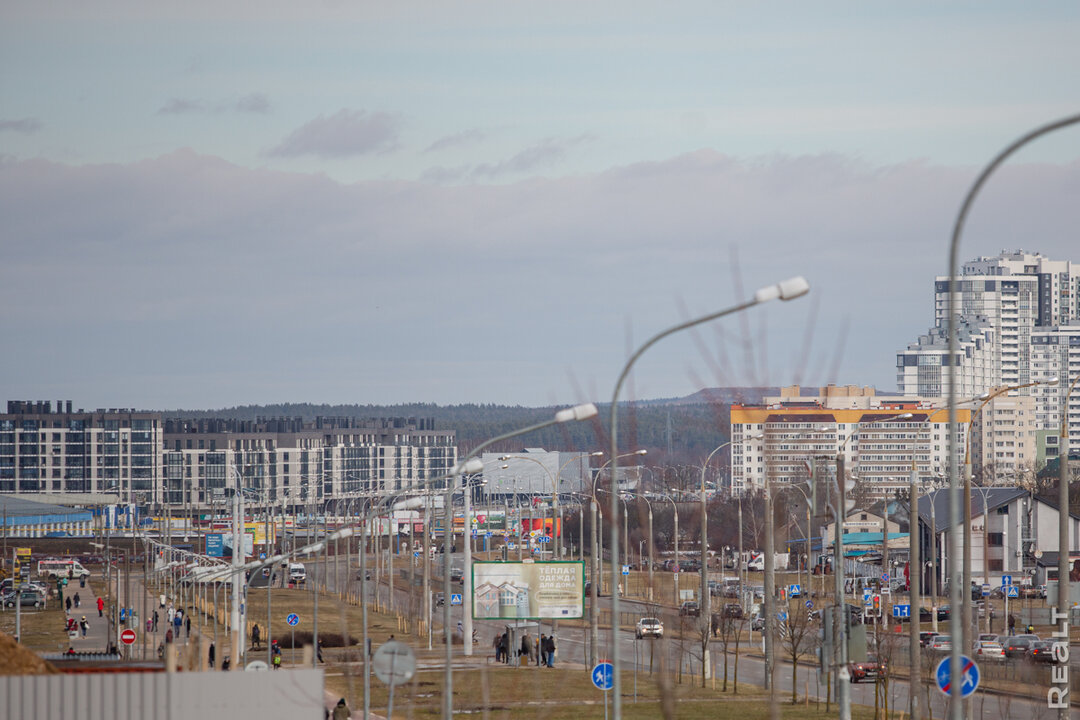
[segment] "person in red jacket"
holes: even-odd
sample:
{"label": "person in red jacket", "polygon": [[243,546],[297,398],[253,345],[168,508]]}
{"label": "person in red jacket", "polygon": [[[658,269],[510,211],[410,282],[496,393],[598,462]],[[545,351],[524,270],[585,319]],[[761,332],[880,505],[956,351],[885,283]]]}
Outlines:
{"label": "person in red jacket", "polygon": [[97,608],[99,612],[99,617],[103,617],[104,601],[102,597],[97,597]]}

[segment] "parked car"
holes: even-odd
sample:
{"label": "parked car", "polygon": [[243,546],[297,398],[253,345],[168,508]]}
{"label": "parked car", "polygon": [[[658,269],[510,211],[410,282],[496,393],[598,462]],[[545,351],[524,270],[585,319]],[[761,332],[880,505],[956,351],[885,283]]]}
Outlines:
{"label": "parked car", "polygon": [[951,652],[951,636],[948,635],[938,634],[931,639],[929,649],[934,652],[939,652],[943,653],[947,652]]}
{"label": "parked car", "polygon": [[980,641],[988,641],[999,642],[1002,638],[998,634],[990,633],[982,633],[976,638]]}
{"label": "parked car", "polygon": [[46,603],[46,599],[44,594],[36,590],[28,590],[24,589],[22,590],[9,592],[3,599],[3,603],[4,607],[15,607],[16,603],[23,607],[33,607],[37,608],[44,607]]}
{"label": "parked car", "polygon": [[458,583],[462,583],[464,575],[463,574],[463,570],[460,568],[452,568],[450,572],[450,576],[451,582]]}
{"label": "parked car", "polygon": [[1027,658],[1033,662],[1040,663],[1055,663],[1053,652],[1053,642],[1045,640],[1040,640],[1032,643]]}
{"label": "parked car", "polygon": [[848,667],[850,678],[852,683],[859,682],[866,680],[875,680],[887,674],[887,665],[885,661],[880,659],[874,655],[868,655],[867,660],[863,662],[850,663]]}
{"label": "parked car", "polygon": [[998,661],[1004,661],[1006,657],[1004,649],[1000,643],[995,640],[980,640],[975,643],[975,655],[982,659]]}
{"label": "parked car", "polygon": [[726,618],[741,619],[744,617],[744,612],[742,606],[737,603],[726,603],[723,608],[722,612],[722,616]]}
{"label": "parked car", "polygon": [[933,638],[939,635],[940,633],[932,631],[920,631],[920,645],[923,647],[928,647],[931,645]]}
{"label": "parked car", "polygon": [[1014,636],[1008,638],[1002,643],[1006,657],[1010,659],[1026,657],[1030,650],[1033,640],[1024,637]]}
{"label": "parked car", "polygon": [[696,617],[700,617],[700,605],[695,601],[686,601],[682,603],[679,612],[679,616]]}
{"label": "parked car", "polygon": [[637,622],[635,634],[637,638],[651,637],[658,638],[663,637],[664,631],[662,623],[658,618],[652,617],[643,617]]}

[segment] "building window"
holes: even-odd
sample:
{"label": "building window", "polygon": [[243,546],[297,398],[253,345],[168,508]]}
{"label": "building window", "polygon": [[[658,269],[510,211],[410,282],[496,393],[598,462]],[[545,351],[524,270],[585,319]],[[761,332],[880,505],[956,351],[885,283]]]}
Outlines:
{"label": "building window", "polygon": [[1004,543],[1004,533],[988,533],[988,540],[989,546],[994,547],[1002,547]]}

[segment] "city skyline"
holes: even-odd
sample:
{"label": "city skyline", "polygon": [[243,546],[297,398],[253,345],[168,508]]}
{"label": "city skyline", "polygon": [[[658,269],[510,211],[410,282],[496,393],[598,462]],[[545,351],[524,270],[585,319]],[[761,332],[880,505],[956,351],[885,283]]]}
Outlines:
{"label": "city skyline", "polygon": [[[552,405],[607,399],[628,352],[658,330],[745,298],[756,288],[801,273],[812,283],[809,298],[754,310],[659,345],[639,365],[625,398],[681,397],[712,386],[860,384],[895,389],[895,353],[928,328],[934,278],[946,272],[947,240],[962,196],[982,165],[1010,141],[1034,126],[1076,111],[1073,72],[1080,11],[1069,3],[1047,3],[1036,12],[999,2],[971,8],[702,4],[569,5],[519,10],[484,2],[452,8],[429,2],[377,8],[237,2],[159,8],[118,0],[87,8],[76,2],[5,7],[0,28],[0,252],[0,330],[9,350],[0,361],[0,396],[23,400],[73,398],[78,406],[189,409],[283,402]],[[962,260],[1019,248],[1077,262],[1075,188],[1080,180],[1080,130],[1043,138],[1010,161],[992,180],[973,209],[960,251]]]}

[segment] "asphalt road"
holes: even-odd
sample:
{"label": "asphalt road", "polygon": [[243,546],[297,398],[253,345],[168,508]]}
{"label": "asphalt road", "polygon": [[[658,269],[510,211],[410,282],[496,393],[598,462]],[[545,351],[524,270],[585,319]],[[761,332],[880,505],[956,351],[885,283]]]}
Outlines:
{"label": "asphalt road", "polygon": [[[671,636],[671,631],[677,627],[677,617],[669,607],[662,616],[669,636],[661,640],[647,639],[637,640],[631,630],[619,631],[617,649],[624,673],[622,686],[624,695],[633,695],[634,673],[641,677],[648,674],[651,660],[654,668],[659,668],[661,655],[665,655],[667,668],[675,669],[681,656],[684,666],[684,682],[701,682],[700,645],[689,633],[683,642]],[[974,716],[1021,720],[1057,717],[1057,712],[1038,702],[977,691],[974,700]],[[563,623],[556,634],[558,645],[558,662],[585,665],[588,627],[573,627]],[[742,655],[739,661],[739,682],[761,687],[765,685],[765,664],[758,651],[758,657]],[[816,668],[800,665],[797,674],[798,695],[825,698],[825,685]],[[504,622],[479,620],[473,622],[479,642],[474,646],[474,655],[492,655],[492,640],[503,628]],[[790,700],[792,684],[792,665],[781,660],[777,665],[776,688],[780,701]],[[909,682],[895,678],[889,685],[890,707],[906,711],[909,703]],[[875,684],[852,684],[852,702],[874,706]],[[624,598],[619,602],[622,612],[645,615],[655,612],[655,604]],[[951,700],[932,686],[929,695],[934,718],[944,717]],[[406,581],[400,574],[402,566],[395,566],[395,597],[404,608],[408,602]],[[339,576],[353,592],[359,590],[354,568],[350,573],[343,556],[339,560]],[[613,655],[610,629],[601,627],[600,632],[600,655],[608,659]],[[713,640],[710,653],[717,673],[722,673],[721,646]],[[310,583],[322,570],[321,562],[306,562]],[[326,567],[328,589],[334,591],[334,558]],[[454,605],[451,609],[451,628],[462,620],[461,608]],[[601,597],[598,605],[603,611],[610,608],[610,597]],[[433,578],[432,592],[442,592],[442,582]],[[436,609],[436,625],[441,625],[443,608]],[[541,632],[551,634],[551,623],[541,624]],[[733,669],[733,660],[729,658],[729,679]],[[923,688],[924,714],[927,693]],[[760,638],[755,632],[755,639],[760,649]],[[454,653],[462,651],[459,643]],[[385,597],[386,585],[380,588]]]}

